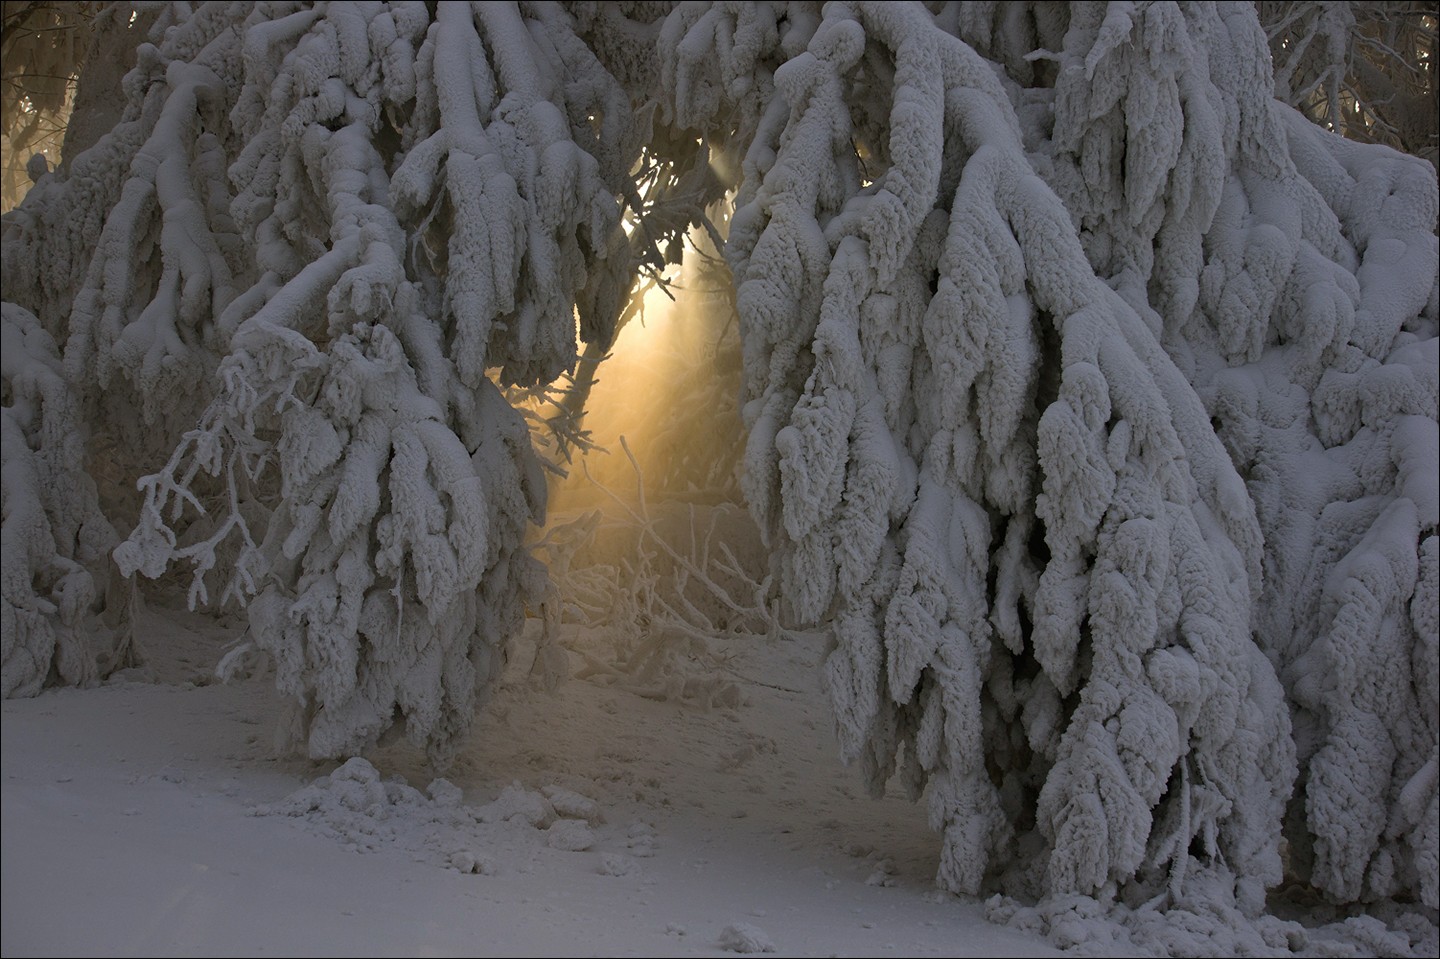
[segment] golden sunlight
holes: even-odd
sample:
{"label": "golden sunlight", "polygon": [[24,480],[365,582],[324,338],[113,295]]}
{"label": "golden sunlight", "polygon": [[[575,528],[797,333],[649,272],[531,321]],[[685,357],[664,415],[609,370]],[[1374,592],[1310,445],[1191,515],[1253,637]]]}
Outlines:
{"label": "golden sunlight", "polygon": [[[652,280],[643,282],[634,295],[640,298],[620,332],[608,358],[598,365],[583,424],[596,448],[572,465],[569,478],[552,486],[552,511],[559,512],[602,505],[609,500],[605,490],[633,503],[642,475],[647,496],[708,500],[732,498],[740,432],[737,404],[739,341],[723,263],[692,248],[687,249],[684,267],[670,266],[664,274],[665,286]],[[620,443],[623,436],[634,458],[634,465]]]}

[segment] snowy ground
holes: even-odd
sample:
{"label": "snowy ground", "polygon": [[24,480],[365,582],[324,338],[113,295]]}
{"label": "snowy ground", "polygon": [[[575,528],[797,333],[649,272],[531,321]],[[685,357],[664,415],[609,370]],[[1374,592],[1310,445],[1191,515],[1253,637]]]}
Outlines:
{"label": "snowy ground", "polygon": [[[530,679],[533,645],[520,641],[504,678],[444,783],[434,783],[421,754],[400,741],[345,767],[275,757],[281,703],[269,675],[225,685],[215,679],[216,664],[241,638],[242,626],[186,612],[179,597],[144,609],[140,632],[148,667],[89,690],[62,689],[3,704],[0,955],[258,955],[731,955],[747,947],[796,956],[1060,956],[1050,942],[1076,942],[1085,955],[1161,954],[1173,939],[1184,953],[1226,955],[1238,952],[1224,914],[1203,910],[1158,938],[1140,921],[1129,929],[1064,915],[1047,940],[1020,930],[1044,928],[1034,915],[1007,928],[985,921],[985,904],[940,894],[933,885],[940,845],[921,804],[866,796],[858,772],[840,766],[818,672],[825,639],[817,634],[718,637],[665,681],[607,673],[619,634],[565,627],[573,678],[548,692]],[[1410,917],[1409,932],[1395,939],[1395,917],[1325,915],[1277,895],[1271,905],[1312,930],[1274,924],[1257,953],[1316,955],[1436,955],[1434,919]],[[721,537],[752,570],[765,568],[739,507],[720,506]],[[659,505],[652,532],[687,550],[681,513]],[[612,562],[634,543],[623,537],[566,560]],[[554,529],[605,500],[569,489],[571,513],[551,516]],[[635,386],[637,377],[614,375],[608,388]],[[1143,952],[1115,942],[1151,943]]]}
{"label": "snowy ground", "polygon": [[271,742],[280,704],[266,677],[223,686],[211,675],[233,633],[180,609],[151,605],[144,616],[152,673],[86,690],[56,690],[3,705],[3,955],[77,955],[723,955],[768,941],[781,956],[1058,956],[1043,940],[985,922],[981,904],[938,894],[932,884],[937,844],[920,807],[898,798],[872,801],[835,757],[827,708],[818,689],[819,638],[728,639],[724,668],[742,702],[732,708],[649,698],[576,678],[549,693],[524,682],[517,662],[446,779],[463,794],[432,784],[420,756],[401,742],[367,756],[389,785],[366,781],[367,767],[309,763],[275,758]]}

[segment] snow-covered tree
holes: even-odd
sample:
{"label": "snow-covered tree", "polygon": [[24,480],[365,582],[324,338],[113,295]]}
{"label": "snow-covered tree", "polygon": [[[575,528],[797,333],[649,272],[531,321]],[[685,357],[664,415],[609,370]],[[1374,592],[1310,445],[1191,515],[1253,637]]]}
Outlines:
{"label": "snow-covered tree", "polygon": [[916,791],[928,782],[933,822],[945,831],[941,884],[974,893],[991,873],[1032,892],[1182,896],[1193,859],[1227,863],[1241,907],[1253,911],[1281,874],[1281,821],[1298,871],[1340,900],[1410,893],[1435,902],[1435,697],[1432,674],[1435,447],[1436,184],[1423,163],[1328,137],[1271,98],[1265,38],[1251,9],[1237,6],[982,4],[917,6],[831,3],[821,9],[738,4],[680,8],[661,40],[674,121],[726,140],[744,169],[729,244],[746,341],[747,496],[775,547],[787,593],[804,619],[834,618],[837,645],[825,667],[845,755],[864,761],[877,788],[897,769]]}
{"label": "snow-covered tree", "polygon": [[[65,342],[67,373],[111,444],[90,456],[145,494],[122,525],[135,530],[116,555],[123,570],[157,576],[178,559],[193,565],[192,599],[205,603],[212,589],[249,601],[252,640],[276,659],[280,686],[298,703],[297,733],[315,756],[360,750],[398,720],[440,760],[463,728],[543,572],[520,549],[526,524],[543,520],[543,481],[523,422],[496,385],[549,382],[575,362],[577,310],[587,339],[607,340],[639,260],[690,220],[653,229],[648,244],[627,239],[619,219],[635,190],[628,176],[645,141],[625,90],[574,32],[573,19],[558,6],[452,5],[411,5],[211,5],[158,23],[126,81],[129,104],[117,127],[7,222],[5,286]],[[651,204],[673,220],[676,204]]]}
{"label": "snow-covered tree", "polygon": [[88,621],[108,579],[109,553],[116,545],[116,533],[100,510],[94,483],[84,470],[85,427],[64,374],[57,345],[27,310],[7,302],[0,309],[0,374],[3,378],[0,426],[3,430],[3,454],[0,459],[0,494],[3,498],[4,536],[0,557],[0,695],[33,695],[49,681],[81,686],[96,679],[96,657],[86,634],[96,630]]}
{"label": "snow-covered tree", "polygon": [[[735,190],[726,243],[743,343],[744,494],[771,550],[776,583],[793,616],[834,630],[825,672],[842,753],[880,790],[894,777],[927,802],[944,842],[938,881],[947,889],[1180,907],[1206,896],[1253,915],[1287,871],[1341,903],[1405,897],[1440,907],[1440,724],[1437,187],[1433,166],[1382,146],[1343,141],[1275,98],[1268,36],[1248,3],[832,3],[222,3],[161,8],[125,82],[127,109],[112,131],[40,184],[5,224],[6,329],[49,374],[23,381],[6,358],[6,665],[11,609],[41,609],[56,574],[87,563],[70,544],[96,497],[73,481],[63,501],[11,512],[41,482],[34,395],[84,422],[86,447],[55,452],[49,475],[92,475],[110,522],[129,534],[113,555],[127,575],[190,566],[193,602],[239,599],[295,710],[294,736],[315,756],[353,755],[398,723],[439,762],[450,756],[544,572],[523,546],[527,523],[543,523],[545,483],[525,422],[501,390],[550,384],[608,348],[637,273],[657,270],[723,187]],[[26,447],[10,465],[11,406]],[[139,480],[143,502],[108,491]]]}
{"label": "snow-covered tree", "polygon": [[0,54],[4,60],[0,73],[0,199],[0,209],[9,210],[59,156],[72,96],[72,84],[85,48],[89,25],[98,4],[82,1],[63,5],[32,0],[12,2],[0,7]]}
{"label": "snow-covered tree", "polygon": [[1440,165],[1440,140],[1436,140],[1440,119],[1440,85],[1435,74],[1436,55],[1440,52],[1440,5],[1431,0],[1350,0],[1315,3],[1292,0],[1261,0],[1256,5],[1275,60],[1276,95],[1329,128],[1362,142],[1382,142]]}

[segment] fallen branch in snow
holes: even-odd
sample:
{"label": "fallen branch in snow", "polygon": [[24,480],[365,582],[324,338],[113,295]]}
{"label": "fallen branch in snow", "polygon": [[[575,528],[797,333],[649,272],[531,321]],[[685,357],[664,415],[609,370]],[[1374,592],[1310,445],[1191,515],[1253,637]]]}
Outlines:
{"label": "fallen branch in snow", "polygon": [[711,644],[720,635],[752,635],[774,641],[784,635],[776,601],[769,598],[770,576],[756,580],[724,539],[723,521],[744,519],[741,513],[712,508],[706,523],[695,504],[684,504],[683,527],[666,531],[652,513],[643,472],[625,436],[619,443],[636,477],[635,505],[595,480],[581,460],[587,478],[616,506],[617,518],[606,531],[624,540],[625,554],[609,562],[599,561],[597,540],[604,514],[595,509],[569,522],[553,525],[533,547],[550,569],[552,587],[543,609],[542,651],[557,642],[562,622],[601,629],[615,640],[613,660],[606,663],[591,650],[571,648],[584,660],[575,677],[613,682],[644,698],[705,702],[708,706],[738,704],[738,687],[716,674],[734,671]]}

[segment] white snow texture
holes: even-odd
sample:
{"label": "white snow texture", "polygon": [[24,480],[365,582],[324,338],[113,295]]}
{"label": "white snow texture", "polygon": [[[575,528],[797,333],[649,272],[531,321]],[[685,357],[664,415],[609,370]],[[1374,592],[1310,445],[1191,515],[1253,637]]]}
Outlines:
{"label": "white snow texture", "polygon": [[844,756],[863,761],[877,790],[896,772],[917,794],[927,782],[933,822],[945,832],[940,884],[974,894],[995,877],[1016,892],[1184,902],[1187,873],[1223,862],[1235,906],[1253,915],[1282,875],[1282,822],[1292,870],[1341,902],[1408,894],[1436,906],[1435,482],[1436,178],[1425,162],[1330,137],[1270,97],[1265,36],[1248,7],[1125,3],[1054,5],[948,4],[933,19],[915,5],[829,3],[822,10],[721,4],[677,10],[661,47],[675,121],[730,140],[745,170],[729,240],[745,343],[746,491],[800,617],[833,620],[836,646],[825,668]]}
{"label": "white snow texture", "polygon": [[[354,757],[397,723],[443,767],[546,578],[522,544],[528,524],[544,524],[545,482],[525,424],[499,388],[550,382],[575,367],[578,335],[606,346],[639,262],[620,214],[642,214],[631,177],[645,145],[702,141],[737,191],[727,241],[743,338],[744,488],[794,618],[834,630],[825,672],[843,759],[860,762],[876,791],[897,775],[942,832],[941,887],[1044,900],[1047,929],[1093,901],[1143,918],[1154,905],[1255,917],[1287,873],[1339,903],[1405,899],[1440,909],[1440,467],[1436,172],[1426,161],[1332,136],[1274,98],[1266,38],[1250,4],[831,2],[653,5],[502,3],[216,3],[162,16],[125,83],[127,110],[113,132],[37,186],[4,225],[4,695],[92,676],[77,629],[105,588],[111,522],[131,532],[112,555],[125,576],[190,564],[194,604],[239,600],[294,709],[291,737],[314,757]],[[551,844],[586,849],[593,817],[575,797],[528,794],[566,815]],[[730,928],[722,948],[772,951],[763,932]],[[96,490],[139,483],[144,502]],[[383,786],[352,769],[354,783],[383,800]]]}

